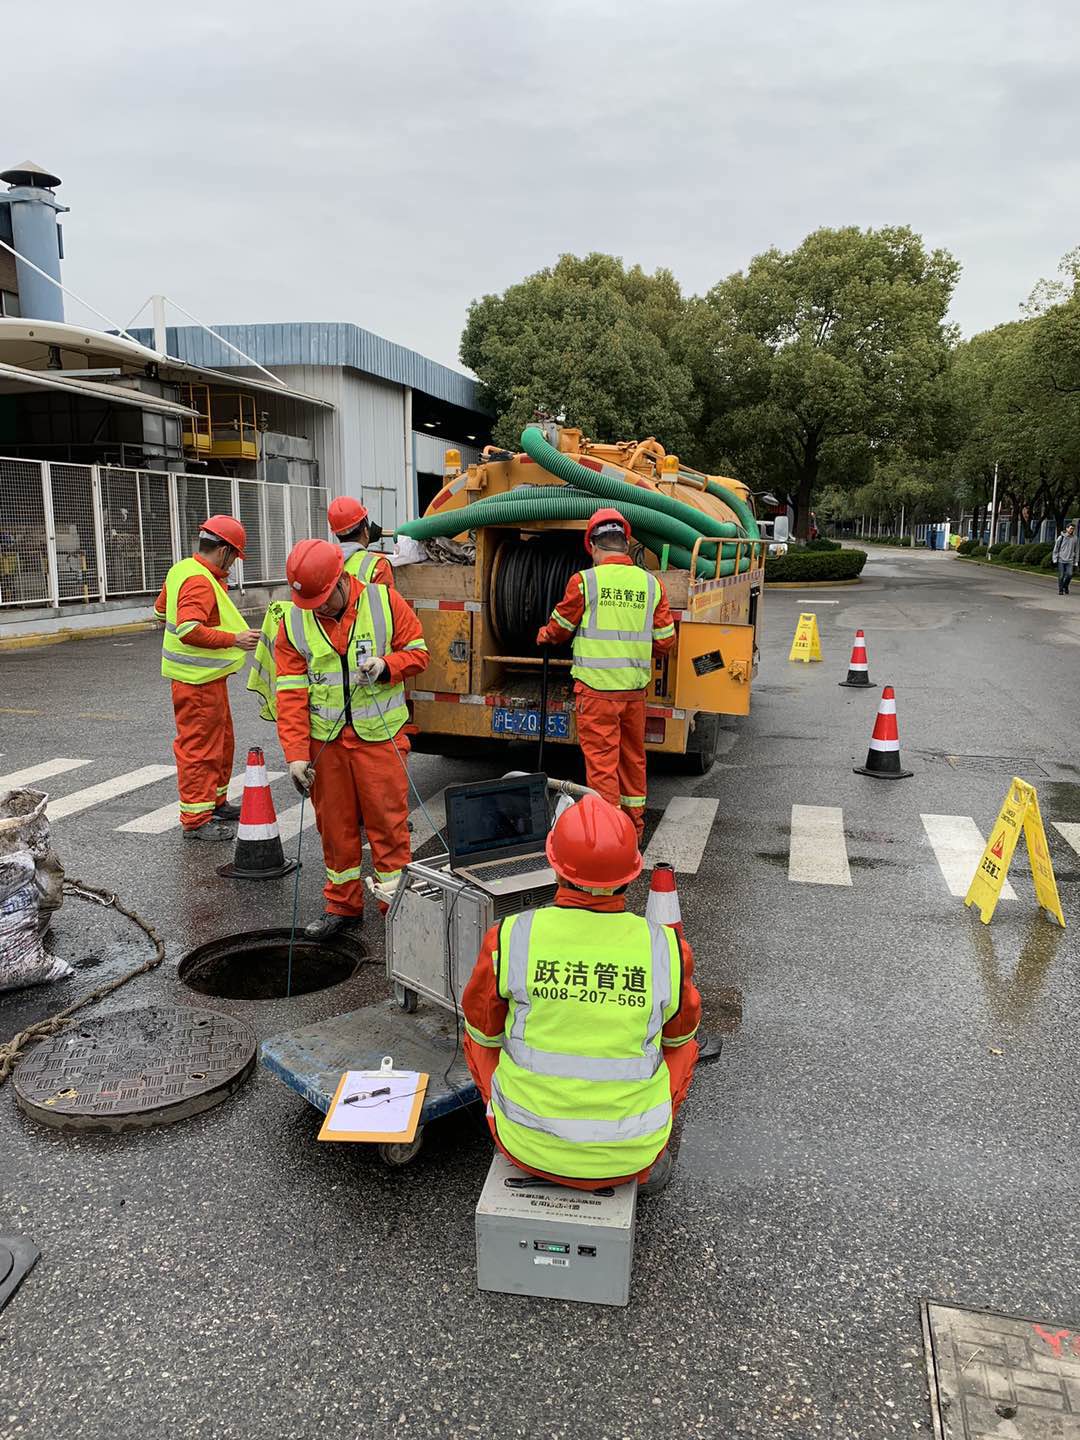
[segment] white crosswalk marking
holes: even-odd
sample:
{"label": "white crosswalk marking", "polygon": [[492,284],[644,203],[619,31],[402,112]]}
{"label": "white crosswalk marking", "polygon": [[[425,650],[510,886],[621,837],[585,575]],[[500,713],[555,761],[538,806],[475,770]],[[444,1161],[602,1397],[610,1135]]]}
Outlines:
{"label": "white crosswalk marking", "polygon": [[1075,852],[1080,853],[1080,824],[1073,822],[1052,822],[1055,828]]}
{"label": "white crosswalk marking", "polygon": [[789,855],[789,878],[792,882],[851,887],[852,881],[848,859],[842,807],[793,805],[791,809],[791,839]]}
{"label": "white crosswalk marking", "polygon": [[120,775],[112,779],[72,793],[50,803],[47,816],[52,821],[80,812],[116,797],[146,786],[173,775],[175,771],[172,765],[152,764]]}
{"label": "white crosswalk marking", "polygon": [[677,873],[692,874],[698,873],[719,805],[719,799],[688,796],[675,796],[670,800],[646,850],[644,860],[646,867],[662,862],[670,863]]}
{"label": "white crosswalk marking", "polygon": [[0,789],[6,790],[31,785],[39,781],[63,774],[92,763],[89,759],[61,758],[54,759],[0,776]]}
{"label": "white crosswalk marking", "polygon": [[305,832],[315,824],[315,813],[313,805],[309,797],[306,801],[296,803],[278,814],[278,819],[280,836],[283,842],[293,839],[299,833],[301,808],[303,808],[303,828]]}
{"label": "white crosswalk marking", "polygon": [[[968,816],[924,814],[920,817],[951,895],[963,898],[966,894],[980,861],[986,842],[974,820]],[[1016,893],[1007,879],[1001,891],[1001,899],[1016,900]]]}
{"label": "white crosswalk marking", "polygon": [[[178,802],[174,801],[115,828],[119,831],[146,834],[161,834],[180,825]],[[229,800],[235,803],[241,800],[243,791],[246,772],[241,772],[231,780],[227,794]],[[267,771],[267,779],[272,782],[285,772]]]}

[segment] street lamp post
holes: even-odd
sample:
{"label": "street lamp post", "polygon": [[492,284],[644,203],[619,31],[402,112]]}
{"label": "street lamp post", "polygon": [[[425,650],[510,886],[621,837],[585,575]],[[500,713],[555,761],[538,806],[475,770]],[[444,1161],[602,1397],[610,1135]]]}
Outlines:
{"label": "street lamp post", "polygon": [[993,479],[993,486],[991,510],[990,525],[990,532],[988,544],[988,552],[990,546],[994,544],[995,540],[995,529],[997,502],[998,484],[998,462],[995,460]]}

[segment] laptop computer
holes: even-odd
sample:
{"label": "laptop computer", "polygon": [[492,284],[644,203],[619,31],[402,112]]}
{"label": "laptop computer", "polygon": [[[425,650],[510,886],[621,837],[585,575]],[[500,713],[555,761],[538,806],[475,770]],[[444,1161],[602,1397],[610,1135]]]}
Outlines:
{"label": "laptop computer", "polygon": [[445,794],[449,867],[453,873],[495,897],[504,897],[540,886],[555,886],[555,875],[547,861],[544,848],[549,827],[546,777],[542,772],[474,784],[448,787]]}

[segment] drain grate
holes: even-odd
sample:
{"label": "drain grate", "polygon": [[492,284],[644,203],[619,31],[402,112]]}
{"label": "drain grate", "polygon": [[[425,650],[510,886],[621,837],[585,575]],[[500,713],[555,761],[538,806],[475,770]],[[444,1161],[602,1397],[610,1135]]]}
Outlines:
{"label": "drain grate", "polygon": [[920,752],[925,759],[934,762],[947,764],[955,769],[986,774],[1026,777],[1033,776],[1047,777],[1049,773],[1040,763],[1030,757],[1018,757],[978,755],[962,755],[933,752]]}

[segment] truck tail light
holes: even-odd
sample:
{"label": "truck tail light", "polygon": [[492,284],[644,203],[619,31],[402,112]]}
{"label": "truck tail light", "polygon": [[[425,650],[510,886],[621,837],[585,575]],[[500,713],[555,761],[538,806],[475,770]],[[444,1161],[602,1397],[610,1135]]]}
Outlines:
{"label": "truck tail light", "polygon": [[663,744],[666,737],[666,720],[662,718],[655,718],[647,717],[645,728],[645,742],[649,744]]}

